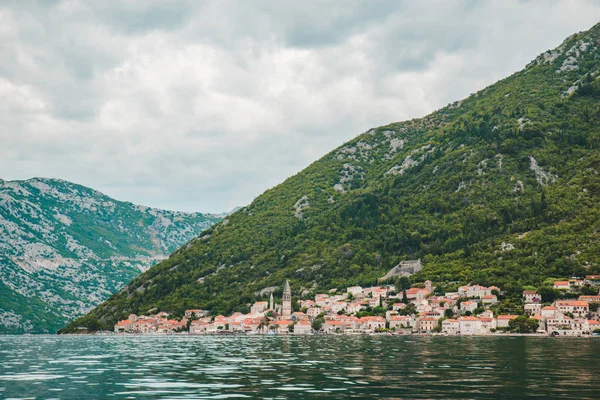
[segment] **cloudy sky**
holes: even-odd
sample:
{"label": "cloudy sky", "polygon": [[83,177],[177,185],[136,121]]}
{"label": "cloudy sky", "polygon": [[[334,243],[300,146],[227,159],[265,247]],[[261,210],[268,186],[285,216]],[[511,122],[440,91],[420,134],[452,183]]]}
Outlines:
{"label": "cloudy sky", "polygon": [[538,54],[557,45],[569,34],[589,28],[600,19],[600,1],[377,1],[281,1],[63,0],[3,0],[0,4],[0,177],[9,180],[38,176],[62,178],[98,189],[120,200],[176,210],[216,212],[247,204],[256,196],[358,134],[379,125],[420,116],[466,96],[518,70]]}

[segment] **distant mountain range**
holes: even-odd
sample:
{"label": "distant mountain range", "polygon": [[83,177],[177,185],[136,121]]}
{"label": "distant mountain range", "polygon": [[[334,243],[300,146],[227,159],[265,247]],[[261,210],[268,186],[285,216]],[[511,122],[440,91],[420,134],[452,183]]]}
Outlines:
{"label": "distant mountain range", "polygon": [[168,211],[117,201],[95,190],[62,180],[36,178],[24,181],[0,181],[0,333],[54,332],[69,320],[83,314],[122,288],[124,284],[166,257],[172,252],[221,219],[220,215]]}
{"label": "distant mountain range", "polygon": [[294,297],[309,297],[326,290],[354,285],[371,285],[402,261],[421,259],[423,268],[410,278],[414,282],[431,279],[436,286],[447,289],[466,282],[500,286],[509,295],[519,296],[523,286],[542,286],[547,278],[600,273],[600,24],[589,31],[569,36],[559,47],[542,53],[521,71],[425,117],[371,129],[328,154],[299,173],[255,199],[252,204],[231,215],[151,269],[132,280],[124,289],[83,317],[66,326],[65,333],[84,326],[91,330],[112,328],[113,323],[131,313],[142,314],[156,309],[182,314],[186,308],[202,308],[217,313],[245,312],[253,301],[266,299],[269,293],[289,278]]}

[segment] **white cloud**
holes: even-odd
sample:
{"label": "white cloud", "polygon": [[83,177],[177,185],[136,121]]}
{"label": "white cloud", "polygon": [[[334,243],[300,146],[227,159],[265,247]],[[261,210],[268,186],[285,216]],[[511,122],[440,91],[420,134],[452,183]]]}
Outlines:
{"label": "white cloud", "polygon": [[159,207],[197,211],[220,211],[251,202],[252,198],[296,172],[345,141],[374,126],[421,116],[454,100],[458,100],[519,69],[544,50],[558,45],[568,34],[591,27],[599,19],[600,5],[591,1],[400,2],[394,1],[301,2],[293,1],[233,1],[193,2],[149,1],[99,2],[67,0],[50,2],[11,2],[0,7],[0,174],[5,179],[24,179],[34,176],[60,177],[98,189],[116,198]]}

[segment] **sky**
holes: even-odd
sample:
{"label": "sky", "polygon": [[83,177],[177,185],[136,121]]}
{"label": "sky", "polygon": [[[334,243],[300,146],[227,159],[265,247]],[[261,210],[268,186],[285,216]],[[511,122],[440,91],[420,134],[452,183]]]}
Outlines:
{"label": "sky", "polygon": [[243,205],[347,141],[373,127],[422,116],[477,91],[517,71],[542,52],[559,45],[569,34],[588,29],[600,20],[600,2],[580,0],[500,1],[297,1],[95,0],[3,0],[0,4],[0,178],[11,180],[38,177],[60,178],[95,188],[117,199],[150,206],[182,211],[221,212]]}

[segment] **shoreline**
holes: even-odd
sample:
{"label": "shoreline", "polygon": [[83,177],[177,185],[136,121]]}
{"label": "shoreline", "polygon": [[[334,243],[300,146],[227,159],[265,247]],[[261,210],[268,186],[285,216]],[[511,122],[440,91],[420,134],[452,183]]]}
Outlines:
{"label": "shoreline", "polygon": [[186,332],[174,333],[151,333],[147,334],[133,333],[95,332],[91,333],[70,333],[57,335],[51,334],[22,334],[12,335],[8,334],[5,336],[35,336],[39,335],[60,336],[76,336],[85,335],[106,336],[129,337],[161,337],[170,336],[193,337],[201,337],[205,336],[216,337],[239,337],[243,336],[258,337],[262,336],[273,337],[319,337],[342,336],[375,336],[398,337],[444,337],[453,338],[492,337],[519,337],[548,338],[555,339],[559,338],[592,339],[600,339],[600,335],[589,334],[583,335],[571,335],[555,336],[544,334],[511,333],[501,334],[467,335],[431,334],[421,334],[417,333],[405,334],[373,333],[354,333],[350,334],[338,333],[322,333],[298,334],[292,333],[288,334],[274,333],[214,333],[192,334]]}

